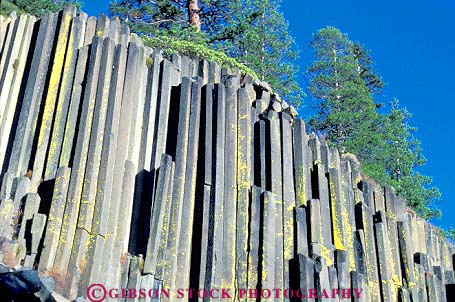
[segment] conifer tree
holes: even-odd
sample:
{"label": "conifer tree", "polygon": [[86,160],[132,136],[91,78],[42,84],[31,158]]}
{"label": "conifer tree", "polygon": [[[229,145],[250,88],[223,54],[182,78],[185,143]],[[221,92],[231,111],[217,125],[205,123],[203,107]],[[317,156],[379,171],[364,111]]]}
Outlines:
{"label": "conifer tree", "polygon": [[299,70],[298,65],[296,61],[299,55],[299,51],[295,43],[294,38],[290,35],[287,21],[282,14],[280,6],[281,0],[251,0],[237,3],[237,14],[226,31],[236,34],[228,39],[224,39],[220,44],[223,50],[251,68],[256,71],[260,79],[266,81],[286,100],[295,105],[299,106],[304,94],[297,81],[297,77]]}
{"label": "conifer tree", "polygon": [[120,19],[128,24],[132,31],[141,35],[154,36],[172,36],[180,39],[194,41],[205,44],[205,39],[203,35],[198,34],[198,29],[190,24],[187,9],[186,1],[179,1],[167,0],[153,1],[131,0],[116,0],[110,3],[109,10],[112,15],[120,17]]}
{"label": "conifer tree", "polygon": [[[178,0],[161,0],[151,1],[129,0],[116,0],[110,4],[110,14],[119,16],[122,20],[127,21],[130,27],[134,32],[154,37],[162,35],[193,42],[211,47],[224,52],[254,70],[261,80],[268,81],[280,95],[291,103],[298,105],[304,95],[297,81],[298,66],[296,62],[299,53],[292,37],[288,31],[288,24],[280,10],[280,0],[202,0],[198,2]],[[191,13],[197,13],[198,24],[193,24]],[[198,9],[193,9],[195,3]]]}
{"label": "conifer tree", "polygon": [[12,11],[16,11],[18,13],[27,13],[35,16],[40,17],[46,13],[51,12],[56,12],[62,10],[66,6],[71,4],[80,7],[81,3],[77,1],[65,0],[55,0],[57,1],[49,0],[2,0],[0,3],[0,14],[5,15],[9,15]]}
{"label": "conifer tree", "polygon": [[406,109],[400,107],[398,101],[394,100],[389,106],[389,111],[382,114],[378,113],[377,109],[380,105],[374,103],[373,95],[381,93],[384,84],[380,76],[375,72],[372,59],[368,51],[358,43],[353,42],[344,34],[334,27],[327,27],[320,30],[314,35],[311,45],[314,50],[315,56],[314,62],[308,67],[307,71],[309,78],[309,90],[315,102],[314,107],[315,113],[310,122],[311,127],[322,135],[326,136],[329,142],[339,148],[341,152],[348,152],[356,154],[361,162],[363,172],[382,184],[388,184],[394,187],[398,195],[403,196],[412,207],[424,218],[430,218],[440,216],[440,212],[435,206],[435,202],[439,200],[440,194],[437,188],[431,185],[433,179],[418,172],[418,168],[425,164],[420,143],[414,136],[416,129],[407,123],[411,115]]}
{"label": "conifer tree", "polygon": [[418,129],[409,125],[409,120],[413,115],[405,108],[401,108],[397,99],[390,103],[390,108],[388,113],[384,115],[383,132],[386,149],[383,151],[384,157],[383,164],[390,178],[389,183],[397,189],[397,194],[403,196],[414,209],[424,218],[430,218],[437,217],[441,215],[440,211],[435,207],[435,203],[440,199],[441,194],[437,188],[432,185],[432,178],[422,174],[417,170],[427,162],[423,155],[420,141],[413,136]]}
{"label": "conifer tree", "polygon": [[385,84],[380,76],[379,76],[374,69],[374,64],[370,54],[370,51],[358,42],[353,42],[353,53],[357,64],[358,72],[360,76],[366,83],[367,87],[371,94],[382,94],[382,89],[384,88]]}
{"label": "conifer tree", "polygon": [[309,90],[316,101],[314,105],[315,115],[310,121],[311,127],[318,132],[323,133],[331,143],[339,147],[341,151],[355,153],[361,161],[368,163],[374,163],[377,156],[377,150],[372,147],[381,145],[381,138],[378,132],[379,124],[379,119],[374,102],[367,85],[358,72],[358,63],[354,55],[354,45],[347,36],[334,27],[326,27],[314,35],[311,44],[314,51],[315,60],[307,71],[309,78]]}

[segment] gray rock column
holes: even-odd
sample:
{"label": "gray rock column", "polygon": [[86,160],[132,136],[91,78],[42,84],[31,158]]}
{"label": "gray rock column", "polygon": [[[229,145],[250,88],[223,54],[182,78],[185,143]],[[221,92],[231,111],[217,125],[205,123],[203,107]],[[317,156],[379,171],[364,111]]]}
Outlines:
{"label": "gray rock column", "polygon": [[373,225],[373,214],[368,206],[364,203],[360,203],[356,205],[356,215],[358,216],[358,220],[361,220],[360,227],[363,231],[365,238],[365,248],[366,252],[365,257],[365,262],[367,269],[366,279],[368,280],[369,284],[371,300],[380,299],[380,287],[378,275],[377,258],[375,236]]}
{"label": "gray rock column", "polygon": [[261,215],[261,197],[262,191],[260,187],[254,186],[252,188],[251,207],[249,242],[248,265],[248,281],[247,288],[255,288],[258,286],[259,266],[259,261],[260,239],[261,223],[260,219]]}
{"label": "gray rock column", "polygon": [[266,191],[263,196],[263,216],[263,226],[262,231],[263,235],[262,246],[262,260],[261,283],[263,289],[270,289],[275,288],[276,268],[276,250],[275,246],[276,228],[276,220],[275,216],[276,206],[276,201],[273,193]]}
{"label": "gray rock column", "polygon": [[151,165],[153,142],[155,133],[155,129],[157,106],[157,102],[159,90],[159,84],[160,70],[162,59],[161,51],[155,49],[148,59],[152,60],[152,64],[149,66],[148,75],[148,79],[146,91],[147,91],[145,99],[144,116],[143,122],[146,126],[143,130],[147,132],[143,135],[145,143],[141,143],[141,154],[144,154],[143,158],[144,158],[143,166],[148,170],[152,169]]}
{"label": "gray rock column", "polygon": [[33,164],[32,187],[32,191],[36,191],[43,176],[47,154],[47,150],[49,147],[50,136],[53,123],[60,84],[60,80],[62,75],[67,48],[69,34],[71,22],[76,12],[75,7],[68,7],[63,11],[58,36],[56,42],[56,47],[54,55],[54,59],[44,106],[41,124],[39,128],[37,146]]}
{"label": "gray rock column", "polygon": [[[128,53],[126,61],[126,67],[119,67],[119,76],[124,78],[123,88],[115,92],[116,98],[121,99],[121,105],[118,129],[117,134],[117,145],[115,151],[115,157],[111,160],[115,163],[113,171],[111,192],[106,194],[110,194],[110,202],[108,219],[104,245],[104,255],[101,267],[105,268],[108,267],[116,270],[118,261],[114,245],[118,238],[117,228],[119,219],[122,212],[122,202],[121,198],[122,194],[126,160],[128,155],[128,149],[124,144],[129,141],[132,115],[133,103],[132,99],[134,91],[134,86],[139,56],[139,47],[134,43],[130,43],[128,49]],[[107,282],[107,284],[114,285],[110,283],[113,278],[100,273],[100,282]],[[131,164],[127,166],[131,169]],[[114,275],[118,272],[113,272]]]}
{"label": "gray rock column", "polygon": [[171,181],[172,167],[172,158],[168,155],[163,155],[160,167],[157,185],[157,189],[153,212],[151,212],[150,233],[148,240],[146,257],[144,264],[143,273],[148,274],[156,274],[156,267],[158,259],[158,251],[161,241],[161,237],[163,230],[164,219],[166,215],[166,211],[169,207],[168,202],[169,202],[168,198]]}
{"label": "gray rock column", "polygon": [[93,113],[88,151],[87,156],[87,163],[85,169],[80,207],[77,228],[83,228],[92,234],[92,219],[94,225],[99,224],[99,217],[94,217],[95,199],[97,192],[98,178],[102,152],[103,142],[109,97],[109,91],[111,80],[111,75],[113,68],[114,44],[112,40],[108,38],[103,41],[103,50],[100,64],[101,66],[98,81],[98,85],[95,104],[93,108]]}
{"label": "gray rock column", "polygon": [[[111,80],[113,68],[114,47],[114,41],[109,38],[105,38],[103,44],[103,52],[101,60],[101,65],[92,125],[91,130],[86,169],[85,170],[77,228],[85,230],[91,234],[92,238],[87,239],[95,243],[91,245],[86,242],[81,242],[85,247],[80,254],[75,254],[71,256],[82,259],[93,264],[83,272],[81,287],[88,287],[90,279],[98,275],[99,267],[99,259],[93,260],[100,257],[99,250],[97,255],[96,247],[104,240],[97,235],[105,235],[105,232],[100,234],[100,226],[105,228],[107,217],[107,211],[100,213],[99,208],[106,208],[101,197],[101,203],[96,203],[96,197],[99,191],[105,191],[104,182],[99,183],[99,179],[102,178],[105,171],[100,171],[100,167],[102,162],[103,141],[105,133],[112,129],[105,129],[108,112]],[[79,237],[74,239],[79,242]],[[112,150],[104,150],[108,152]]]}
{"label": "gray rock column", "polygon": [[136,172],[136,168],[132,162],[127,159],[125,162],[123,178],[121,187],[120,206],[121,212],[118,216],[115,228],[115,239],[112,252],[109,259],[109,264],[108,268],[112,269],[112,273],[107,276],[106,284],[113,286],[122,285],[118,283],[122,261],[127,253],[127,245],[129,234],[127,231],[127,224],[131,218],[131,214],[134,192],[134,181]]}
{"label": "gray rock column", "polygon": [[168,237],[169,233],[170,221],[170,217],[172,197],[173,188],[175,177],[174,179],[175,171],[175,165],[173,161],[171,167],[170,181],[168,189],[168,192],[164,210],[163,223],[161,233],[160,242],[158,247],[157,258],[156,271],[155,278],[163,280],[164,272],[167,267],[167,261],[166,257]]}
{"label": "gray rock column", "polygon": [[160,90],[158,96],[157,110],[158,110],[153,148],[152,153],[152,169],[158,168],[160,163],[161,155],[165,153],[166,147],[166,141],[168,129],[168,120],[169,116],[171,92],[172,78],[176,72],[175,68],[171,62],[165,59],[162,64],[162,73],[160,81]]}
{"label": "gray rock column", "polygon": [[326,176],[332,167],[336,168],[331,157],[332,156],[331,151],[325,141],[321,141],[314,134],[310,134],[308,143],[309,147],[307,153],[309,164],[308,173],[311,173],[309,187],[311,190],[310,194],[312,198],[315,198],[319,199],[321,235],[320,239],[317,241],[320,245],[320,255],[324,257],[325,260],[328,265],[333,265],[333,251],[335,248],[331,242],[335,242],[333,238],[336,234],[335,222],[334,218],[336,214],[333,214],[333,208],[334,204],[332,200],[335,195],[332,192],[331,184]]}
{"label": "gray rock column", "polygon": [[276,213],[275,217],[276,221],[275,248],[275,255],[276,259],[275,264],[275,275],[274,280],[275,284],[275,288],[283,288],[284,276],[284,266],[283,253],[284,249],[283,234],[283,193],[282,164],[281,141],[280,121],[277,113],[273,111],[269,111],[268,116],[267,125],[269,144],[267,147],[269,159],[268,165],[270,168],[269,175],[267,176],[271,178],[271,191],[274,195],[276,203]]}
{"label": "gray rock column", "polygon": [[[335,266],[337,270],[338,287],[340,290],[350,288],[351,283],[349,265],[349,258],[348,260],[349,255],[347,251],[337,250],[335,252]],[[340,301],[344,302],[348,302],[352,299],[344,298],[340,297]]]}
{"label": "gray rock column", "polygon": [[[358,272],[354,271],[352,272],[351,273],[351,283],[352,301],[357,302],[366,302],[371,301],[370,298],[368,290],[369,290],[364,275]],[[356,290],[361,291],[360,296],[360,298],[355,292]]]}
{"label": "gray rock column", "polygon": [[[190,116],[188,137],[187,162],[185,172],[185,178],[184,195],[182,207],[182,217],[178,243],[178,252],[177,271],[190,271],[191,249],[191,244],[193,231],[193,227],[195,202],[197,164],[199,147],[199,139],[201,119],[201,93],[202,79],[198,78],[196,82],[192,84],[192,94],[190,108]],[[189,274],[179,274],[176,279],[175,286],[189,286]]]}
{"label": "gray rock column", "polygon": [[297,233],[296,231],[297,239],[296,237],[297,245],[297,249],[296,247],[297,254],[300,254],[309,257],[308,240],[308,232],[307,215],[306,211],[308,210],[304,207],[300,207],[295,209],[296,223]]}
{"label": "gray rock column", "polygon": [[283,237],[284,285],[286,289],[289,285],[290,272],[289,267],[289,261],[294,258],[294,235],[295,231],[294,227],[295,223],[294,218],[295,206],[296,206],[294,182],[293,151],[293,147],[292,142],[293,136],[291,122],[292,124],[292,117],[288,113],[282,112],[280,114],[281,118],[282,148],[282,158],[283,162],[282,166],[283,188]]}
{"label": "gray rock column", "polygon": [[69,109],[73,84],[73,80],[78,80],[74,78],[79,47],[84,38],[84,29],[87,18],[86,14],[82,13],[73,19],[69,33],[68,44],[65,56],[62,75],[60,82],[60,89],[58,95],[53,127],[51,135],[44,177],[44,181],[55,178],[56,172],[58,167],[61,149],[64,136],[65,127]]}
{"label": "gray rock column", "polygon": [[234,75],[229,75],[226,81],[226,133],[225,140],[224,173],[225,181],[224,186],[223,223],[223,260],[222,271],[221,288],[234,288],[236,257],[236,227],[231,218],[237,216],[236,206],[237,204],[237,175],[238,161],[237,157],[238,139],[238,123],[237,119],[238,111],[238,100],[237,91],[239,87],[239,77]]}
{"label": "gray rock column", "polygon": [[64,136],[60,153],[59,166],[69,166],[74,142],[74,138],[76,134],[79,109],[83,96],[83,90],[86,68],[88,67],[87,61],[89,57],[89,46],[85,46],[78,50],[77,64],[72,87],[71,97],[66,120]]}
{"label": "gray rock column", "polygon": [[86,46],[92,43],[93,39],[94,35],[95,37],[96,25],[97,21],[96,17],[92,16],[90,17],[89,17],[86,23],[85,30],[85,32],[83,46]]}
{"label": "gray rock column", "polygon": [[122,45],[117,45],[114,56],[114,65],[109,94],[109,101],[107,105],[107,112],[103,142],[102,153],[99,170],[97,184],[98,189],[95,198],[95,203],[92,224],[92,234],[97,235],[95,242],[94,250],[91,250],[88,254],[93,264],[90,269],[90,283],[100,282],[101,274],[103,270],[102,263],[105,256],[105,242],[110,233],[108,228],[109,220],[109,213],[112,199],[111,195],[114,184],[114,180],[115,160],[119,127],[121,106],[126,63],[126,48]]}
{"label": "gray rock column", "polygon": [[[212,276],[211,271],[211,266],[213,262],[213,254],[210,248],[213,244],[213,207],[211,204],[211,186],[204,184],[203,196],[202,225],[201,247],[199,273],[199,288],[209,289],[211,281]],[[200,297],[199,301],[208,301],[208,298],[202,299]],[[199,255],[194,255],[195,258]]]}
{"label": "gray rock column", "polygon": [[99,74],[102,49],[103,44],[101,38],[95,38],[92,47],[89,63],[89,68],[87,76],[87,83],[83,100],[81,116],[79,122],[79,128],[72,169],[70,182],[61,233],[61,237],[54,267],[59,274],[66,274],[73,244],[79,212],[86,163],[89,146],[89,142],[95,104],[97,83]]}
{"label": "gray rock column", "polygon": [[237,140],[237,193],[236,226],[236,256],[235,267],[236,283],[238,288],[246,288],[247,284],[248,268],[247,269],[248,259],[247,251],[248,249],[248,221],[250,197],[251,158],[250,153],[251,130],[250,111],[251,101],[248,94],[247,88],[240,88],[238,91]]}
{"label": "gray rock column", "polygon": [[224,207],[224,198],[225,184],[224,180],[225,170],[225,149],[226,143],[225,139],[226,129],[226,92],[224,84],[220,83],[217,87],[217,95],[215,99],[216,103],[216,114],[217,120],[215,140],[215,153],[214,157],[215,163],[213,172],[215,176],[214,183],[214,191],[212,195],[214,205],[213,214],[213,243],[211,251],[213,261],[211,267],[211,286],[208,288],[220,288],[222,283],[223,255],[223,237],[224,227],[223,223]]}
{"label": "gray rock column", "polygon": [[20,206],[23,208],[22,221],[21,223],[19,232],[18,237],[20,240],[25,239],[24,234],[25,236],[26,227],[27,223],[32,221],[34,215],[38,213],[39,206],[41,201],[40,196],[36,193],[28,193],[25,198],[24,203],[25,205]]}
{"label": "gray rock column", "polygon": [[176,148],[175,165],[174,180],[172,196],[171,210],[169,218],[169,226],[167,240],[167,251],[165,251],[165,262],[163,280],[165,287],[170,288],[172,284],[172,280],[175,276],[173,269],[177,269],[177,264],[178,242],[180,234],[180,225],[182,214],[182,209],[186,179],[185,176],[188,154],[188,139],[191,107],[192,87],[192,81],[188,78],[182,78],[181,101],[179,111],[179,117],[177,143]]}
{"label": "gray rock column", "polygon": [[35,17],[27,15],[21,15],[18,19],[13,30],[14,38],[8,46],[8,53],[1,57],[2,61],[0,64],[5,63],[3,73],[0,78],[0,174],[1,172],[3,163],[8,152],[7,148],[10,142],[10,134],[16,132],[16,128],[13,122],[18,102],[19,95],[23,77],[35,21]]}
{"label": "gray rock column", "polygon": [[[314,268],[315,276],[315,287],[317,291],[318,295],[318,297],[323,297],[320,299],[324,299],[326,301],[332,302],[331,296],[329,275],[327,266],[323,257],[319,256],[320,257],[316,257],[315,262]],[[349,288],[349,285],[348,287],[345,288]]]}
{"label": "gray rock column", "polygon": [[60,238],[60,231],[62,226],[63,218],[71,172],[71,169],[67,167],[60,167],[57,171],[54,190],[44,239],[43,247],[38,268],[41,273],[44,273],[52,271]]}
{"label": "gray rock column", "polygon": [[378,255],[379,271],[380,275],[381,295],[384,302],[393,301],[397,301],[397,296],[395,290],[395,286],[392,282],[392,272],[391,268],[389,264],[389,259],[390,245],[387,238],[386,227],[383,222],[375,223],[375,230],[376,240]]}
{"label": "gray rock column", "polygon": [[307,201],[311,199],[311,178],[310,174],[311,160],[308,155],[308,142],[309,138],[306,132],[305,127],[305,123],[300,119],[296,119],[294,122],[294,130],[293,134],[294,149],[293,147],[294,155],[294,169],[296,201],[296,206],[306,206]]}
{"label": "gray rock column", "polygon": [[315,262],[310,258],[306,256],[300,254],[298,255],[300,287],[302,293],[300,301],[304,302],[308,302],[314,300],[314,298],[309,298],[308,291],[311,289],[315,289],[315,280],[314,276],[315,272]]}

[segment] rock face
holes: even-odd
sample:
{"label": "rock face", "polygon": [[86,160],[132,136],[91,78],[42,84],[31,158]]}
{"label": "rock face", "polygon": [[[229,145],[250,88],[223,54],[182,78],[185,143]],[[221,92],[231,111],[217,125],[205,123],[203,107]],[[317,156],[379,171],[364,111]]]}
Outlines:
{"label": "rock face", "polygon": [[[313,289],[319,298],[339,287],[340,295],[330,301],[352,301],[341,290],[352,288],[363,290],[357,301],[452,301],[445,296],[453,295],[455,249],[429,224],[407,209],[405,201],[396,196],[391,188],[384,188],[362,177],[355,155],[343,155],[313,134],[307,134],[304,122],[296,117],[296,111],[273,93],[268,85],[217,64],[177,55],[165,59],[158,49],[150,49],[120,21],[102,16],[97,20],[68,7],[64,12],[46,15],[39,20],[27,15],[0,18],[0,229],[3,262],[11,266],[37,267],[40,275],[54,277],[56,292],[69,299],[84,297],[91,284],[102,284],[107,288],[171,290],[181,288],[230,289],[232,301],[246,301],[240,289]],[[276,300],[290,300],[284,294]],[[296,300],[314,301],[308,296]]]}

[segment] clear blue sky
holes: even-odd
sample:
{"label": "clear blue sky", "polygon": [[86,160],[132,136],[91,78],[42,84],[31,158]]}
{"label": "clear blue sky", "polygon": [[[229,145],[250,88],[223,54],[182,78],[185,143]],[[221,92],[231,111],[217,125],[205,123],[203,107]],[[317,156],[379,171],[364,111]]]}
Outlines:
{"label": "clear blue sky", "polygon": [[[302,71],[311,61],[312,53],[308,46],[313,32],[327,25],[333,25],[349,35],[350,39],[359,41],[372,51],[372,55],[377,70],[387,84],[384,93],[383,103],[398,97],[401,104],[414,114],[410,123],[418,128],[417,136],[422,142],[423,150],[428,162],[421,170],[424,174],[433,176],[434,182],[440,189],[443,195],[442,201],[439,206],[443,213],[443,218],[433,223],[446,228],[455,225],[455,208],[453,204],[455,197],[455,136],[454,132],[455,110],[455,2],[451,0],[416,1],[404,0],[362,0],[284,0],[282,6],[284,14],[289,21],[290,29],[302,53],[300,63]],[[96,15],[106,11],[109,0],[86,1],[83,10],[90,15]]]}

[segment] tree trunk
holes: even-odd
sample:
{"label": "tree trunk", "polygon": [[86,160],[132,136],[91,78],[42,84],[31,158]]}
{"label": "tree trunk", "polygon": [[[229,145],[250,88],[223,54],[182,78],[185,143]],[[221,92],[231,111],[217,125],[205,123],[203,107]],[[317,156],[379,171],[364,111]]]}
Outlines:
{"label": "tree trunk", "polygon": [[188,6],[188,18],[189,22],[191,25],[196,27],[197,31],[200,31],[201,29],[201,25],[199,13],[198,1],[196,0],[188,0],[187,4]]}

